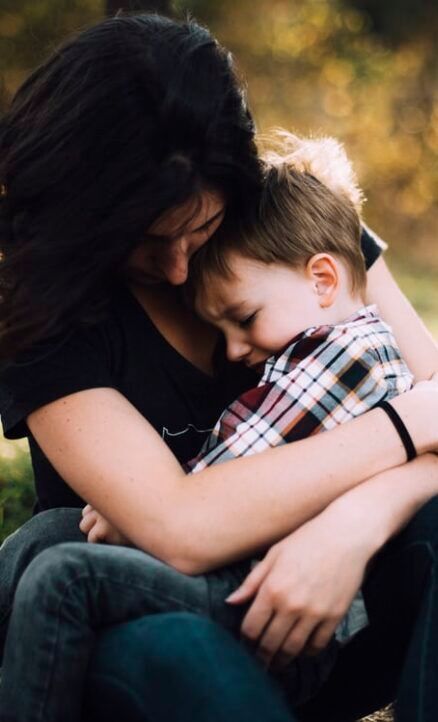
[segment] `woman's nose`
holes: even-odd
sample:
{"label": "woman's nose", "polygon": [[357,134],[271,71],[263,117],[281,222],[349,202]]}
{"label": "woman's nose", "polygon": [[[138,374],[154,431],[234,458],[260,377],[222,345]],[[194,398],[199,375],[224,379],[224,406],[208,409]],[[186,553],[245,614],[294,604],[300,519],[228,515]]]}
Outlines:
{"label": "woman's nose", "polygon": [[178,285],[182,284],[187,280],[189,259],[190,259],[189,246],[187,239],[183,236],[170,242],[168,246],[163,250],[159,260],[160,269],[163,275],[168,282],[173,285]]}

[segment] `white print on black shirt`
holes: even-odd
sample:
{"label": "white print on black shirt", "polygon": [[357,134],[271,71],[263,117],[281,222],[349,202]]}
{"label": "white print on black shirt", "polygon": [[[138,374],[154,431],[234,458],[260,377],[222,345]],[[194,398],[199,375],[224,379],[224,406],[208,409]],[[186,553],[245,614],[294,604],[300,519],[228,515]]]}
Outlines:
{"label": "white print on black shirt", "polygon": [[191,431],[201,435],[209,434],[213,430],[212,428],[204,429],[200,429],[196,427],[196,426],[192,424],[188,424],[186,428],[180,431],[171,432],[167,427],[163,427],[162,432],[162,436],[163,440],[174,437],[180,436],[186,434]]}

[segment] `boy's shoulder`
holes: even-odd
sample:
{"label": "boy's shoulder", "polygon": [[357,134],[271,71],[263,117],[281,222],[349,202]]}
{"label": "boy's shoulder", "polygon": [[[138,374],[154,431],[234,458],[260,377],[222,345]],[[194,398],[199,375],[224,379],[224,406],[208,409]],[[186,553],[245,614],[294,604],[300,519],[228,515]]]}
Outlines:
{"label": "boy's shoulder", "polygon": [[290,344],[275,358],[270,361],[277,366],[284,364],[306,358],[314,354],[320,356],[331,346],[340,348],[338,350],[354,347],[358,353],[368,350],[372,350],[384,344],[397,345],[391,329],[381,318],[376,305],[368,305],[359,309],[343,321],[337,324],[331,324],[309,327],[292,340]]}
{"label": "boy's shoulder", "polygon": [[313,331],[309,328],[309,335],[324,338],[332,342],[336,342],[347,347],[350,343],[356,343],[367,349],[372,350],[386,344],[397,347],[397,343],[393,334],[391,327],[381,318],[377,305],[372,305],[364,306],[340,323],[330,326],[317,328]]}
{"label": "boy's shoulder", "polygon": [[360,361],[364,367],[372,368],[393,363],[404,364],[397,343],[390,327],[382,319],[375,304],[363,307],[339,324],[314,327],[307,329],[297,337],[276,357],[268,359],[261,383],[272,382],[284,375],[301,370],[314,375],[323,368],[334,371],[335,369],[346,368],[350,362]]}
{"label": "boy's shoulder", "polygon": [[343,322],[331,327],[329,332],[325,334],[325,343],[346,349],[353,358],[370,358],[370,363],[385,364],[392,361],[403,361],[401,353],[391,327],[382,319],[376,305],[369,305],[363,307]]}

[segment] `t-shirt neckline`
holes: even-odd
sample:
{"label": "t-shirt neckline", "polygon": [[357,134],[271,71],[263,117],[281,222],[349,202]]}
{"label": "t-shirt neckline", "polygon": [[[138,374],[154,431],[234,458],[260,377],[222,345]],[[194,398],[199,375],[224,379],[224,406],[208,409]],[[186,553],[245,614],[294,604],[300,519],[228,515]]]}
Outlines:
{"label": "t-shirt neckline", "polygon": [[124,286],[123,290],[129,301],[146,322],[146,323],[160,342],[165,352],[178,362],[187,371],[200,377],[204,382],[213,384],[217,382],[218,374],[210,375],[191,362],[171,344],[159,330],[147,312],[138,300],[135,295],[128,286]]}

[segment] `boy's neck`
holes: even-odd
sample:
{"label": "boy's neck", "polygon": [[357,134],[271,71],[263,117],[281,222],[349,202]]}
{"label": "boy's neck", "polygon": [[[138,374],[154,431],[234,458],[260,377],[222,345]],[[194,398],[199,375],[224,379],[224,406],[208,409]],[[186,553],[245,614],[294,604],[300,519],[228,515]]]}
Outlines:
{"label": "boy's neck", "polygon": [[361,295],[357,294],[354,295],[349,292],[341,292],[330,307],[321,310],[320,320],[322,320],[322,325],[333,325],[340,324],[356,312],[366,304],[365,300]]}

